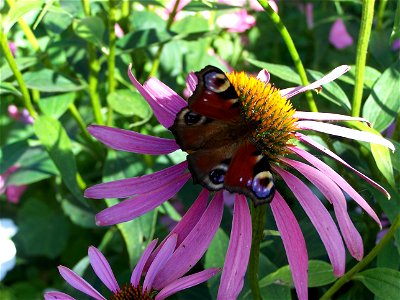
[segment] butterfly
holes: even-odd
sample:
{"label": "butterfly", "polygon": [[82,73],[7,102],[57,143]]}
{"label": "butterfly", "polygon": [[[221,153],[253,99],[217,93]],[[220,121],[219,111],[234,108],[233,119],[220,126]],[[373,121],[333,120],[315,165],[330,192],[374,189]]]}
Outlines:
{"label": "butterfly", "polygon": [[229,191],[246,195],[257,205],[270,202],[274,196],[275,190],[274,179],[268,159],[262,153],[252,135],[252,131],[256,128],[257,124],[250,123],[242,116],[240,99],[235,89],[223,71],[213,66],[208,66],[196,73],[198,83],[193,94],[188,100],[188,105],[181,110],[177,115],[173,125],[169,128],[181,149],[187,152],[188,168],[192,175],[194,183],[198,183],[209,190],[214,191],[225,189]]}

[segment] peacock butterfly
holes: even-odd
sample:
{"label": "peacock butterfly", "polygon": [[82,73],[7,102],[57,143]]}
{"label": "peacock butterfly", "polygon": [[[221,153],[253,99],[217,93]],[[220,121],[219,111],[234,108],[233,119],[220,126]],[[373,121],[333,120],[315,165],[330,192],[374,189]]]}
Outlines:
{"label": "peacock butterfly", "polygon": [[255,205],[271,202],[275,192],[274,180],[268,159],[262,154],[251,134],[257,125],[247,121],[242,115],[240,99],[235,89],[223,71],[213,66],[208,66],[200,71],[195,73],[198,79],[198,83],[193,94],[188,100],[188,106],[183,108],[177,115],[173,125],[169,128],[181,149],[187,152],[188,165],[194,182],[202,185],[209,190],[215,191],[225,189],[229,191],[243,194],[251,198]]}

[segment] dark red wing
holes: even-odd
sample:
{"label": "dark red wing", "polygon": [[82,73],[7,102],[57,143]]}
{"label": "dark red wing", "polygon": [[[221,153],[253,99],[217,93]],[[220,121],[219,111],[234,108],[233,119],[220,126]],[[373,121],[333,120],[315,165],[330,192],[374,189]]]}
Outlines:
{"label": "dark red wing", "polygon": [[237,93],[223,71],[213,66],[208,66],[200,71],[195,73],[198,79],[198,83],[192,96],[188,100],[188,106],[192,111],[209,118],[224,121],[233,121],[240,117],[239,100]]}

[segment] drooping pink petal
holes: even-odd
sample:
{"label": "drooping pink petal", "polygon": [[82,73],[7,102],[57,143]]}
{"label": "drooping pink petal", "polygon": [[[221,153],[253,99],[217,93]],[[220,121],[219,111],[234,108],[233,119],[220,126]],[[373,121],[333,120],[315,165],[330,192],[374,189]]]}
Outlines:
{"label": "drooping pink petal", "polygon": [[116,280],[112,270],[108,262],[104,256],[96,247],[90,246],[88,252],[89,259],[93,269],[96,274],[101,281],[106,285],[108,289],[114,293],[120,290],[119,286]]}
{"label": "drooping pink petal", "polygon": [[153,110],[154,114],[161,125],[162,124],[165,128],[169,128],[173,123],[175,119],[176,115],[169,110],[154,98],[153,97],[138,81],[132,73],[131,71],[132,65],[130,64],[128,68],[128,75],[132,83],[149,104]]}
{"label": "drooping pink petal", "polygon": [[194,72],[191,72],[187,75],[186,80],[186,86],[189,92],[189,95],[187,96],[191,96],[193,93],[198,83],[198,81],[197,77]]}
{"label": "drooping pink petal", "polygon": [[342,239],[334,221],[325,207],[307,186],[300,179],[288,172],[274,165],[273,170],[279,174],[291,190],[296,197],[310,219],[317,231],[326,249],[333,267],[333,271],[336,276],[340,276],[344,274],[345,268],[345,251]]}
{"label": "drooping pink petal", "polygon": [[162,82],[156,78],[151,78],[145,82],[143,86],[152,96],[157,102],[172,114],[176,115],[182,108],[187,106],[187,102],[183,99],[174,91]]}
{"label": "drooping pink petal", "polygon": [[312,146],[328,155],[348,168],[358,175],[360,177],[379,190],[387,197],[390,198],[390,194],[380,185],[373,180],[368,177],[354,168],[337,155],[333,152],[328,149],[315,141],[311,138],[297,131],[296,136],[300,141],[301,141],[311,146]]}
{"label": "drooping pink petal", "polygon": [[143,291],[150,291],[152,287],[154,281],[159,271],[163,269],[163,268],[167,262],[171,257],[175,249],[177,240],[177,235],[173,233],[166,241],[163,246],[160,250],[150,266],[143,283]]}
{"label": "drooping pink petal", "polygon": [[214,236],[221,222],[223,210],[223,199],[222,192],[217,192],[210,204],[196,225],[181,244],[177,248],[172,256],[165,266],[163,270],[161,270],[154,282],[153,286],[156,290],[160,290],[168,285],[189,271],[199,260],[205,252]]}
{"label": "drooping pink petal", "polygon": [[380,221],[378,217],[374,211],[369,205],[341,176],[330,167],[326,164],[317,158],[306,151],[302,149],[295,147],[289,147],[292,151],[306,160],[311,164],[321,171],[330,178],[343,190],[359,204],[378,224],[382,228]]}
{"label": "drooping pink petal", "polygon": [[44,295],[44,299],[47,300],[74,300],[76,299],[72,297],[67,294],[61,292],[55,291],[51,291],[53,292],[46,292]]}
{"label": "drooping pink petal", "polygon": [[6,192],[6,197],[8,202],[15,203],[19,203],[20,199],[27,188],[27,185],[8,185],[5,194]]}
{"label": "drooping pink petal", "polygon": [[264,69],[260,71],[257,76],[257,79],[266,83],[268,83],[270,80],[270,73],[266,70]]}
{"label": "drooping pink petal", "polygon": [[187,162],[186,161],[160,171],[146,175],[132,178],[128,178],[99,184],[93,186],[85,190],[84,196],[88,198],[100,199],[105,198],[122,198],[153,191],[158,188],[167,184],[183,173],[187,168]]}
{"label": "drooping pink petal", "polygon": [[105,300],[105,298],[86,281],[74,272],[68,268],[63,266],[59,266],[58,268],[59,272],[66,282],[70,285],[76,289],[97,300]]}
{"label": "drooping pink petal", "polygon": [[199,284],[206,281],[217,274],[221,270],[217,268],[211,268],[200,272],[180,278],[165,287],[156,295],[155,300],[163,300],[172,295],[178,292],[191,287]]}
{"label": "drooping pink petal", "polygon": [[114,206],[107,208],[96,215],[96,224],[99,226],[106,226],[128,221],[144,214],[152,210],[175,195],[187,181],[190,177],[190,174],[184,174],[177,178],[176,181],[170,182],[167,186],[163,186],[151,192],[135,196],[122,201]]}
{"label": "drooping pink petal", "polygon": [[243,287],[244,282],[244,278],[247,268],[250,253],[252,238],[252,230],[251,217],[247,201],[245,196],[236,194],[233,214],[232,229],[225,261],[222,273],[217,299],[236,299]]}
{"label": "drooping pink petal", "polygon": [[151,254],[157,243],[158,239],[155,239],[149,244],[143,253],[132,273],[131,277],[130,282],[133,287],[137,287],[140,281],[142,273],[143,273],[143,269],[148,259]]}
{"label": "drooping pink petal", "polygon": [[216,22],[219,27],[228,29],[229,32],[244,32],[249,29],[255,26],[256,22],[256,19],[252,16],[245,10],[241,10],[236,12],[224,14],[218,17]]}
{"label": "drooping pink petal", "polygon": [[389,148],[393,151],[395,150],[394,145],[389,141],[382,137],[375,134],[369,132],[356,130],[336,125],[319,122],[311,121],[298,121],[296,123],[301,130],[312,130],[338,136],[345,137],[350,139],[379,144]]}
{"label": "drooping pink petal", "polygon": [[339,49],[343,49],[353,44],[353,39],[346,29],[345,25],[342,19],[338,18],[333,24],[330,30],[329,37],[329,41],[335,48]]}
{"label": "drooping pink petal", "polygon": [[178,247],[190,233],[196,225],[202,216],[205,211],[207,207],[209,194],[208,190],[203,188],[202,192],[200,193],[198,197],[176,226],[172,230],[169,234],[152,253],[146,264],[145,270],[147,269],[150,263],[151,263],[158,252],[170,235],[174,234],[178,234],[177,245]]}
{"label": "drooping pink petal", "polygon": [[281,95],[287,99],[291,98],[296,95],[300,93],[302,93],[306,91],[315,89],[334,80],[350,70],[350,66],[344,65],[343,65],[336,68],[326,75],[320,79],[306,86],[302,86],[286,89],[280,91]]}
{"label": "drooping pink petal", "polygon": [[350,254],[358,260],[361,260],[363,256],[363,245],[362,238],[352,222],[348,214],[346,200],[340,188],[328,177],[325,174],[313,167],[300,162],[285,158],[281,160],[296,169],[315,185],[329,201],[333,204],[336,217],[345,242]]}
{"label": "drooping pink petal", "polygon": [[173,139],[169,139],[145,135],[132,131],[105,126],[97,125],[89,125],[88,130],[95,138],[111,148],[118,150],[144,154],[158,155],[171,153],[179,149],[179,147]]}
{"label": "drooping pink petal", "polygon": [[371,125],[369,121],[363,118],[359,117],[353,117],[344,115],[329,113],[312,112],[296,111],[293,117],[302,120],[326,121],[358,121],[367,123],[369,127]]}
{"label": "drooping pink petal", "polygon": [[281,236],[290,267],[297,295],[300,300],[308,300],[308,255],[304,238],[299,225],[292,212],[287,204],[280,194],[276,190],[274,198],[270,205],[279,231]]}

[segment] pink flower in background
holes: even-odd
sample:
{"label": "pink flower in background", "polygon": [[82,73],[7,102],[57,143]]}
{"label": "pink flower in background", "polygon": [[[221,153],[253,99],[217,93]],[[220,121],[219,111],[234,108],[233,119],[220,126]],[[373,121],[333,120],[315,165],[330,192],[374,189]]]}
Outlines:
{"label": "pink flower in background", "polygon": [[115,23],[114,26],[114,31],[117,38],[122,38],[124,35],[123,29],[121,27],[118,23]]}
{"label": "pink flower in background", "polygon": [[8,111],[9,117],[17,121],[20,121],[26,124],[32,124],[34,123],[34,119],[33,118],[25,108],[24,108],[21,110],[20,110],[14,105],[9,105],[8,107]]}
{"label": "pink flower in background", "polygon": [[[281,156],[277,157],[277,162],[271,162],[272,171],[284,181],[295,195],[321,237],[333,266],[334,273],[338,276],[343,275],[345,268],[345,249],[340,232],[328,211],[308,186],[287,170],[295,169],[315,185],[333,205],[339,228],[350,254],[360,261],[363,255],[363,246],[361,237],[354,226],[347,212],[347,206],[343,191],[350,196],[380,225],[379,218],[368,204],[340,175],[319,159],[303,149],[291,144],[285,145],[285,150],[307,161],[308,164]],[[97,225],[110,225],[124,222],[139,216],[155,208],[175,195],[191,176],[187,169],[187,161],[183,162],[152,174],[94,185],[85,191],[85,196],[91,198],[127,198],[116,205],[105,209],[96,216]],[[223,193],[219,191],[214,198],[223,207],[223,198],[233,198],[234,208],[232,231],[220,286],[219,299],[234,299],[240,292],[247,266],[251,242],[251,222],[249,209],[246,199],[243,195]],[[292,122],[294,125],[292,135],[301,143],[316,148],[345,166],[386,195],[389,195],[384,188],[345,162],[340,157],[298,130],[326,133],[355,140],[381,144],[393,150],[393,145],[388,141],[376,135],[324,122],[357,121],[366,122],[365,119],[327,113],[295,112],[285,106],[281,112],[292,112],[282,122]],[[307,279],[308,257],[304,239],[297,221],[283,197],[277,191],[270,205],[283,241],[299,299],[307,299]],[[156,155],[168,154],[180,149],[175,140],[144,135],[136,132],[92,124],[88,129],[93,136],[113,149],[138,153]],[[187,102],[156,78],[151,78],[142,85],[138,82],[129,69],[128,74],[133,84],[148,102],[159,122],[166,128],[170,128],[174,122],[177,113],[187,106]],[[349,66],[340,66],[319,80],[305,87],[301,86],[277,91],[277,96],[285,101],[296,95],[319,87],[332,81],[349,70]],[[270,77],[268,71],[262,70],[257,79],[248,77],[248,80],[258,80],[260,88],[267,86]],[[192,72],[187,79],[187,88],[192,92],[197,87],[198,78]]]}
{"label": "pink flower in background", "polygon": [[[175,6],[177,0],[169,0],[166,5],[164,10],[161,14],[162,18],[163,17],[166,21],[172,13]],[[192,1],[190,0],[180,0],[177,8],[176,11],[175,19],[173,20],[178,20],[182,18],[183,17],[181,13],[182,9]]]}
{"label": "pink flower in background", "polygon": [[347,31],[344,23],[342,19],[337,19],[333,24],[330,30],[329,36],[329,40],[332,45],[336,48],[339,49],[343,49],[353,44],[353,39]]}
{"label": "pink flower in background", "polygon": [[400,50],[400,39],[396,39],[393,43],[392,46],[392,50],[395,51],[396,51]]}
{"label": "pink flower in background", "polygon": [[27,185],[18,185],[8,184],[7,182],[10,175],[18,169],[18,167],[16,166],[12,166],[4,173],[0,175],[0,195],[5,194],[8,201],[12,203],[19,203],[21,197],[27,188]]}
{"label": "pink flower in background", "polygon": [[219,27],[228,29],[229,32],[237,32],[239,33],[244,32],[249,29],[255,26],[256,22],[255,18],[249,14],[246,10],[240,10],[240,11],[232,13],[226,14],[224,14],[218,17],[216,22]]}
{"label": "pink flower in background", "polygon": [[[188,236],[183,240],[175,232],[166,238],[156,250],[157,239],[151,242],[143,253],[132,273],[129,284],[120,287],[107,260],[99,250],[92,246],[89,249],[88,254],[91,266],[98,277],[112,293],[112,299],[151,299],[162,300],[180,291],[202,283],[215,275],[219,272],[219,268],[212,268],[190,275],[182,276],[196,264],[200,257],[195,257],[199,252],[196,246],[202,247],[202,241],[197,242],[194,234]],[[59,272],[69,285],[89,296],[95,299],[107,299],[95,289],[95,288],[69,268],[63,266],[59,266]],[[48,292],[44,294],[45,300],[61,299],[68,300],[75,299],[64,293],[56,291]],[[201,232],[195,232],[196,235],[201,236]],[[146,272],[145,267],[147,263],[149,265]],[[203,224],[204,229],[208,224]],[[172,261],[175,265],[171,266]],[[140,279],[144,276],[143,280]]]}
{"label": "pink flower in background", "polygon": [[9,41],[11,42],[8,42],[8,45],[11,52],[14,57],[15,57],[15,56],[17,49],[17,45],[13,42]]}

